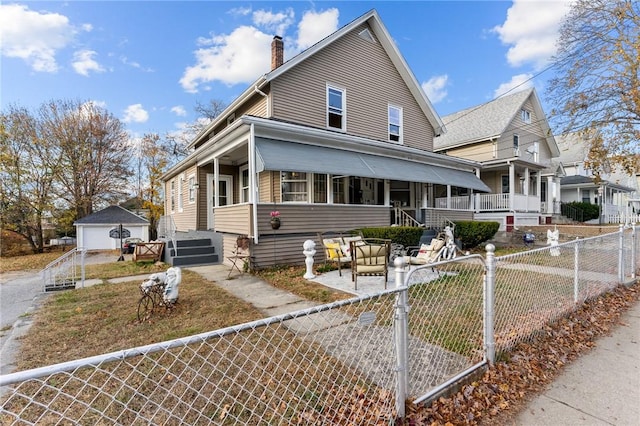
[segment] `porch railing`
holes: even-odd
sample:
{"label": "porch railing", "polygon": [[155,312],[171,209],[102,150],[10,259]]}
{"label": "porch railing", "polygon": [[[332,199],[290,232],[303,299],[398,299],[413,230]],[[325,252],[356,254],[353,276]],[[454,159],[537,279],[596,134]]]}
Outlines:
{"label": "porch railing", "polygon": [[540,197],[532,195],[516,194],[513,195],[513,204],[509,194],[501,193],[499,194],[478,194],[478,211],[511,211],[509,210],[528,212],[541,212],[541,206]]}
{"label": "porch railing", "polygon": [[423,225],[406,212],[399,207],[394,207],[394,216],[395,220],[394,221],[395,225],[400,226],[418,227],[422,227]]}
{"label": "porch railing", "polygon": [[447,204],[447,197],[439,198],[435,198],[435,208],[443,209],[468,210],[472,208],[471,200],[469,196],[455,196],[449,198],[449,207]]}

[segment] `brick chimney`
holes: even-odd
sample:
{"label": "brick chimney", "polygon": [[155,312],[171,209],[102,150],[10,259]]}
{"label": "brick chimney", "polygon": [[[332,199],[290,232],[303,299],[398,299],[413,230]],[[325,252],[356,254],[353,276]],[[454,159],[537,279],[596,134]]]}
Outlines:
{"label": "brick chimney", "polygon": [[283,54],[284,46],[283,41],[281,36],[273,36],[271,47],[271,71],[277,68],[283,64]]}

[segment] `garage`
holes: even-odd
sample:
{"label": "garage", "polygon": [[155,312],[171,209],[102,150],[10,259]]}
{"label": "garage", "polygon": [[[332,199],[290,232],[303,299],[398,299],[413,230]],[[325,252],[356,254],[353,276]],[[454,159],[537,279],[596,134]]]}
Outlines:
{"label": "garage", "polygon": [[[77,246],[89,250],[112,250],[120,248],[120,239],[110,237],[114,229],[119,230],[121,225],[124,230],[123,237],[127,236],[140,238],[144,241],[149,241],[149,221],[119,206],[111,206],[87,216],[75,222],[77,241]],[[129,235],[125,235],[127,230]]]}

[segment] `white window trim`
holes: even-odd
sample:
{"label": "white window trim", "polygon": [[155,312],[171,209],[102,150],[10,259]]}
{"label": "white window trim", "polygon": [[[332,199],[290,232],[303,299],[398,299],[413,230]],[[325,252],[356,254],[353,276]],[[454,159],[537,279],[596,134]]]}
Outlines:
{"label": "white window trim", "polygon": [[184,173],[179,176],[178,182],[177,195],[178,213],[182,213],[184,208],[183,191],[185,179]]}
{"label": "white window trim", "polygon": [[191,204],[195,203],[196,193],[196,183],[195,176],[196,175],[193,174],[189,175],[187,180],[189,188],[188,189],[188,200],[189,204]]}
{"label": "white window trim", "polygon": [[513,140],[514,156],[520,156],[520,141],[518,133],[513,135]]}
{"label": "white window trim", "polygon": [[[280,182],[280,197],[281,203],[296,204],[312,204],[311,199],[313,195],[313,178],[312,180],[313,173],[309,172],[302,172],[295,170],[284,170],[279,172],[281,177]],[[306,200],[304,201],[284,201],[284,194],[282,190],[282,173],[306,173],[305,183],[306,182],[305,188]],[[301,179],[296,181],[299,182],[303,180]]]}
{"label": "white window trim", "polygon": [[[249,194],[249,198],[251,198],[251,194],[249,182],[248,182],[246,187],[244,186],[243,185],[243,175],[244,171],[248,171],[248,164],[240,167],[239,170],[240,198],[240,203],[248,203],[252,201],[250,199],[246,200],[244,194],[246,189],[248,194]],[[250,181],[250,179],[247,180]]]}
{"label": "white window trim", "polygon": [[521,108],[521,118],[523,122],[527,124],[531,124],[531,112],[528,110],[523,108],[522,110]]}
{"label": "white window trim", "polygon": [[169,201],[169,209],[171,213],[175,213],[175,208],[176,204],[175,199],[175,179],[172,179],[169,183],[169,190],[170,194]]}
{"label": "white window trim", "polygon": [[[403,108],[399,106],[391,104],[388,104],[388,125],[387,129],[389,142],[399,144],[403,144]],[[398,136],[399,140],[395,141],[391,140],[391,134],[390,130],[391,122],[391,115],[389,110],[392,108],[398,110],[399,116],[399,121],[398,125],[399,129]]]}
{"label": "white window trim", "polygon": [[[346,132],[347,128],[346,124],[347,120],[347,116],[346,89],[332,84],[327,83],[326,88],[326,128],[333,130],[338,130]],[[329,117],[329,93],[330,89],[342,92],[342,128],[331,127]]]}

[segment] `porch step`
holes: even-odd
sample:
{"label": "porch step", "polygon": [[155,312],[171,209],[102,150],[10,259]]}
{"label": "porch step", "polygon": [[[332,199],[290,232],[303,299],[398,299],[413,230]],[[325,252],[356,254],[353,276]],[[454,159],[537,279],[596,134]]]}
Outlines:
{"label": "porch step", "polygon": [[193,255],[185,256],[181,255],[177,257],[172,257],[172,266],[192,266],[210,264],[214,264],[219,263],[219,258],[218,254],[213,253],[206,255]]}
{"label": "porch step", "polygon": [[212,264],[220,263],[220,257],[216,252],[216,248],[210,238],[194,238],[190,239],[176,240],[176,247],[174,247],[173,242],[169,241],[167,245],[168,262],[173,266],[190,266]]}

